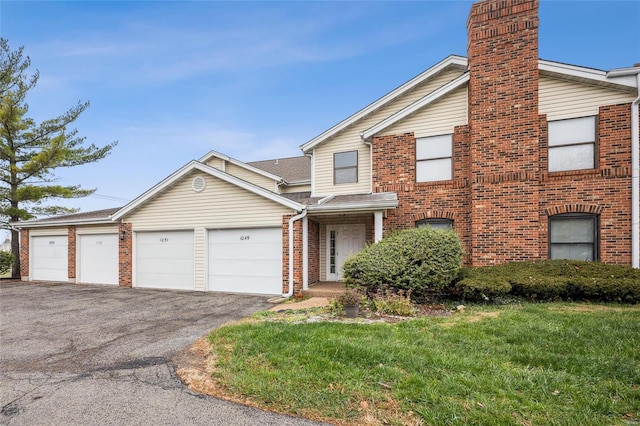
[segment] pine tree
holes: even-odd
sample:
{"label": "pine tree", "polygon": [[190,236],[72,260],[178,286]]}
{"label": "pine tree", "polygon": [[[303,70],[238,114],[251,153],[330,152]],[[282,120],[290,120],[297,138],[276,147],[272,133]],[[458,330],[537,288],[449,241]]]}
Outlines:
{"label": "pine tree", "polygon": [[23,55],[23,47],[11,52],[7,39],[0,38],[0,226],[11,230],[13,262],[12,276],[18,279],[20,272],[19,239],[17,230],[11,229],[10,223],[40,217],[74,212],[75,210],[62,206],[49,204],[52,200],[84,197],[93,193],[96,189],[84,189],[79,185],[65,186],[53,184],[56,179],[54,172],[57,168],[71,167],[95,162],[109,155],[116,142],[100,147],[93,144],[85,146],[85,138],[78,136],[78,130],[68,128],[89,106],[89,102],[79,103],[60,116],[38,123],[27,116],[29,108],[26,99],[29,91],[36,86],[39,76],[38,70],[29,75],[30,58]]}

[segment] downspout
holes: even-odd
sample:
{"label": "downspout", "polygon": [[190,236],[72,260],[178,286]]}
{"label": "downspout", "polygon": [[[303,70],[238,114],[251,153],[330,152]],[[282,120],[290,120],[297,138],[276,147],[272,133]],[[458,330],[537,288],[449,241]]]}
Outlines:
{"label": "downspout", "polygon": [[631,121],[632,141],[631,145],[632,153],[632,238],[632,266],[635,268],[640,268],[640,123],[639,115],[640,113],[640,73],[636,75],[636,82],[638,93],[638,97],[632,102]]}
{"label": "downspout", "polygon": [[303,218],[308,214],[306,209],[299,214],[295,216],[290,219],[288,224],[289,248],[289,261],[288,292],[283,294],[282,296],[288,298],[293,295],[294,287],[293,289],[294,281],[293,277],[294,265],[294,252],[293,254],[294,246],[294,222]]}
{"label": "downspout", "polygon": [[360,133],[361,140],[363,143],[369,147],[370,167],[370,176],[369,181],[370,185],[370,189],[369,193],[373,194],[373,151],[372,142],[365,139],[363,135],[363,132]]}

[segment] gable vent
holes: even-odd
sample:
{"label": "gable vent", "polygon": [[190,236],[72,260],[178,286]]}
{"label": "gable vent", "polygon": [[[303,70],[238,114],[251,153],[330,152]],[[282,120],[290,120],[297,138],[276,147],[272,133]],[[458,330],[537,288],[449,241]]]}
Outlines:
{"label": "gable vent", "polygon": [[205,179],[201,176],[196,176],[192,181],[192,188],[195,192],[199,192],[203,191],[206,185],[206,183]]}

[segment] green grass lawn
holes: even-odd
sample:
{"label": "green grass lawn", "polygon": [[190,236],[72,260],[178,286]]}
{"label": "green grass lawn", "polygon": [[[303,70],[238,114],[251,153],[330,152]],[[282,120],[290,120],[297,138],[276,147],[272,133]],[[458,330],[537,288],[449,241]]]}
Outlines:
{"label": "green grass lawn", "polygon": [[259,321],[222,327],[210,335],[216,362],[215,380],[227,395],[272,410],[345,424],[379,424],[596,425],[637,425],[640,421],[640,306],[573,304],[527,304],[520,306],[468,308],[464,313],[449,317],[413,319],[393,325],[320,322],[295,324],[283,322]]}

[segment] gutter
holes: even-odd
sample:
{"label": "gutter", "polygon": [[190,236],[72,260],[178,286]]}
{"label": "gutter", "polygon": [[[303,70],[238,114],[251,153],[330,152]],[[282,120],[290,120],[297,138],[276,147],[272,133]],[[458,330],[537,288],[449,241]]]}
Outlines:
{"label": "gutter", "polygon": [[23,222],[13,222],[9,223],[12,229],[18,230],[44,227],[61,226],[75,225],[79,224],[84,225],[113,224],[115,222],[110,218],[90,218],[92,219],[60,220],[54,220],[43,222],[31,222],[27,221]]}
{"label": "gutter", "polygon": [[631,119],[632,133],[632,141],[631,145],[632,153],[632,233],[632,266],[635,268],[640,268],[640,120],[639,116],[640,112],[640,72],[636,70],[636,81],[638,92],[638,97],[632,103]]}
{"label": "gutter", "polygon": [[293,236],[294,232],[294,222],[303,218],[308,214],[306,209],[299,214],[293,217],[289,221],[288,226],[289,248],[289,261],[288,292],[281,295],[286,298],[293,296],[294,286],[293,272],[294,270],[294,256],[293,252],[294,248],[294,240]]}
{"label": "gutter", "polygon": [[640,64],[636,64],[632,67],[611,70],[607,74],[608,78],[635,78],[635,86],[638,95],[631,104],[631,139],[632,187],[631,201],[632,205],[632,250],[631,252],[633,268],[640,268]]}

